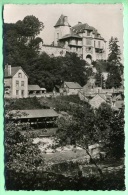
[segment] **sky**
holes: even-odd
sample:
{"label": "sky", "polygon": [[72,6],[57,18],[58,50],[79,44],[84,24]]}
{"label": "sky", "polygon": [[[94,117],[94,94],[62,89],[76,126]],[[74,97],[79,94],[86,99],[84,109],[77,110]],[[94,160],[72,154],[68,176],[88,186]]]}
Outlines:
{"label": "sky", "polygon": [[33,15],[37,17],[40,21],[44,23],[44,28],[40,35],[44,42],[44,44],[50,44],[53,42],[54,38],[54,26],[59,18],[61,14],[68,16],[68,21],[71,26],[75,26],[78,22],[87,23],[91,26],[95,27],[101,35],[107,42],[107,53],[109,52],[108,49],[108,43],[111,37],[111,36],[116,37],[118,38],[121,51],[122,55],[121,57],[123,58],[123,6],[120,4],[64,4],[38,5],[15,5],[9,4],[4,6],[3,18],[5,23],[14,23],[18,21],[19,20],[23,20],[24,17],[28,15]]}

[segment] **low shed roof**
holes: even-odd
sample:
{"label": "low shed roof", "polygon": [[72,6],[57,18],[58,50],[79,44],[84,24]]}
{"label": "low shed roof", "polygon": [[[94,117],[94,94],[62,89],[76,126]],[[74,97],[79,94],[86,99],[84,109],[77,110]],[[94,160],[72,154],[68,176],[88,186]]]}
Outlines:
{"label": "low shed roof", "polygon": [[56,117],[58,116],[57,112],[56,112],[52,109],[38,109],[34,110],[13,110],[12,109],[11,114],[15,114],[18,116],[12,118],[16,118],[20,119],[19,118],[23,119],[38,118],[52,117]]}
{"label": "low shed roof", "polygon": [[28,85],[28,91],[39,91],[37,90],[41,91],[41,88],[37,85]]}

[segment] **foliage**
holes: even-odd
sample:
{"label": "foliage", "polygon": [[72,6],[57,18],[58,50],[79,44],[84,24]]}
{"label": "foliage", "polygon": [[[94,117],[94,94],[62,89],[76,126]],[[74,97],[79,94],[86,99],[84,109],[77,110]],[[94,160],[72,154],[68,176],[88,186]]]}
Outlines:
{"label": "foliage", "polygon": [[[6,123],[5,124],[5,142],[4,140],[5,146],[5,174],[6,182],[8,181],[9,173],[11,172],[15,173],[15,180],[18,180],[21,185],[21,182],[23,186],[21,187],[24,187],[24,181],[22,177],[21,179],[21,174],[23,174],[27,173],[28,175],[33,173],[33,170],[37,170],[40,169],[42,170],[44,163],[40,150],[39,151],[38,146],[33,144],[32,142],[31,135],[30,133],[27,133],[23,135],[21,134],[23,125],[21,124],[16,124],[5,118]],[[27,128],[28,132],[29,132],[29,127],[27,124]],[[11,185],[15,185],[14,183]],[[8,114],[9,116],[9,111]]]}
{"label": "foliage", "polygon": [[111,130],[109,135],[109,139],[108,146],[110,151],[110,155],[111,157],[113,156],[117,158],[118,160],[120,157],[124,157],[125,154],[123,153],[125,152],[124,149],[124,143],[125,139],[124,132],[124,110],[122,110],[119,114],[112,117],[110,122],[110,126]]}
{"label": "foliage", "polygon": [[71,102],[74,103],[80,104],[84,104],[84,102],[80,100],[81,99],[77,96],[79,95],[73,95],[67,96],[69,95],[65,96],[67,95],[63,96],[59,96],[55,98],[59,100],[60,99],[62,101],[67,101],[71,103]]}
{"label": "foliage", "polygon": [[67,116],[67,117],[60,118],[58,121],[58,130],[57,135],[60,140],[60,143],[67,144],[72,143],[76,144],[77,143],[88,145],[89,144],[97,143],[101,141],[105,144],[106,150],[109,156],[116,158],[119,157],[117,158],[123,157],[124,153],[124,120],[123,111],[119,113],[115,113],[108,104],[104,103],[102,103],[100,107],[94,112],[89,106],[88,104],[83,106],[76,107],[75,110],[73,107],[70,111],[70,114],[72,117]]}
{"label": "foliage", "polygon": [[55,85],[61,85],[63,81],[70,81],[77,82],[81,85],[83,86],[87,81],[88,75],[85,75],[84,72],[86,70],[85,67],[85,61],[81,60],[75,53],[69,54],[64,57],[51,57],[45,53],[43,53],[36,58],[31,60],[31,64],[30,65],[28,64],[26,69],[27,73],[29,76],[29,81],[32,85],[33,84],[37,83],[39,86],[44,87],[49,91],[52,91]]}
{"label": "foliage", "polygon": [[36,109],[47,108],[49,107],[41,105],[37,98],[35,97],[31,98],[29,98],[17,99],[9,100],[11,99],[7,100],[5,100],[6,103],[5,110],[24,110],[29,109],[27,110],[32,109]]}
{"label": "foliage", "polygon": [[[25,134],[21,134],[22,128],[21,124],[17,125],[5,119],[6,120],[5,129],[5,177],[6,179],[5,184],[7,190],[71,190],[115,190],[124,190],[124,182],[122,178],[124,178],[124,174],[123,169],[115,173],[105,173],[104,178],[99,177],[96,173],[87,177],[77,174],[74,176],[65,176],[61,174],[56,173],[55,170],[49,171],[45,171],[47,167],[43,160],[41,153],[37,146],[32,143],[31,134],[29,133]],[[119,113],[115,113],[107,104],[103,104],[94,112],[88,104],[85,104],[74,108],[74,104],[70,109],[70,114],[73,114],[65,117],[61,117],[58,121],[58,131],[57,135],[60,140],[60,145],[71,144],[75,144],[80,143],[85,145],[94,143],[102,140],[106,145],[106,149],[111,157],[115,157],[118,159],[124,155],[124,111]]]}
{"label": "foliage", "polygon": [[107,72],[107,70],[108,62],[105,60],[96,60],[98,61],[94,61],[93,60],[92,65],[96,68],[97,72]]}
{"label": "foliage", "polygon": [[38,20],[39,19],[34,16],[32,14],[31,16],[27,16],[22,20],[24,21],[17,21],[16,23],[16,27],[18,34],[20,34],[22,36],[28,37],[35,38],[35,36],[37,36],[44,27],[43,23]]}
{"label": "foliage", "polygon": [[84,143],[89,144],[93,143],[96,141],[95,138],[94,134],[95,134],[94,130],[95,122],[94,112],[93,111],[88,104],[84,104],[86,105],[78,106],[74,106],[70,107],[70,112],[71,116],[63,117],[58,120],[58,131],[57,135],[61,142],[64,143],[70,142],[70,144],[75,144],[80,142],[81,144],[84,140]]}
{"label": "foliage", "polygon": [[121,111],[117,113],[116,114],[114,110],[112,110],[110,106],[104,103],[99,107],[96,112],[96,119],[97,123],[96,126],[98,134],[97,135],[98,139],[103,141],[105,143],[108,154],[112,157],[119,158],[124,157],[124,110]]}
{"label": "foliage", "polygon": [[13,24],[9,24],[5,23],[4,26],[4,61],[5,65],[7,63],[12,65],[13,66],[22,66],[23,68],[26,66],[27,66],[29,58],[34,58],[37,56],[39,49],[39,44],[44,41],[41,38],[37,37],[36,37],[44,27],[42,22],[41,22],[34,16],[27,16],[22,20],[24,21],[19,21]]}
{"label": "foliage", "polygon": [[118,40],[115,36],[115,38],[113,37],[112,36],[109,42],[109,51],[108,62],[110,62],[116,65],[116,67],[119,63],[120,65],[120,59],[121,61],[120,54],[121,56],[120,47],[118,44],[119,41]]}
{"label": "foliage", "polygon": [[102,87],[104,89],[106,86],[106,84],[103,76],[101,72],[97,72],[99,73],[96,73],[95,78],[96,79],[95,84],[97,87]]}
{"label": "foliage", "polygon": [[[61,174],[50,173],[46,172],[42,173],[41,171],[37,173],[34,171],[28,175],[28,173],[22,173],[20,174],[20,178],[22,178],[23,183],[20,182],[22,181],[15,178],[15,173],[11,171],[10,171],[7,183],[7,190],[46,190],[44,191],[51,190],[77,190],[75,191],[82,190],[125,190],[124,178],[124,171],[122,168],[122,170],[111,173],[107,172],[104,178],[102,178],[96,175],[91,175],[91,173],[88,177],[78,176],[80,175],[70,176],[65,176]],[[10,183],[8,182],[11,181]]]}
{"label": "foliage", "polygon": [[109,89],[114,87],[115,88],[119,88],[122,84],[122,79],[120,74],[116,68],[114,69],[116,70],[108,74],[108,76],[106,82],[106,88],[108,88]]}

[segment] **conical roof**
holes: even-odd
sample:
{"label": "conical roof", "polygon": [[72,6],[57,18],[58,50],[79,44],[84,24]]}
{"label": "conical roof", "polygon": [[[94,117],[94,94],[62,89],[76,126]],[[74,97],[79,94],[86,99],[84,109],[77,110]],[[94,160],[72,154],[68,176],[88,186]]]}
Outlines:
{"label": "conical roof", "polygon": [[54,27],[63,26],[69,26],[70,28],[70,26],[67,20],[67,16],[61,15]]}

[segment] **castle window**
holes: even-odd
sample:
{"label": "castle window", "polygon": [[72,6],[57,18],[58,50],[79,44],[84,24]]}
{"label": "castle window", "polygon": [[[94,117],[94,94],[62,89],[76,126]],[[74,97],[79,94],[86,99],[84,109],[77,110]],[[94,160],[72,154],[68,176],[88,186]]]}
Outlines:
{"label": "castle window", "polygon": [[91,39],[86,39],[86,45],[91,45],[92,42]]}

